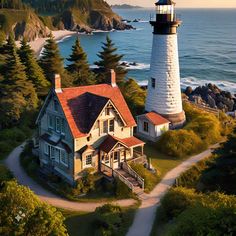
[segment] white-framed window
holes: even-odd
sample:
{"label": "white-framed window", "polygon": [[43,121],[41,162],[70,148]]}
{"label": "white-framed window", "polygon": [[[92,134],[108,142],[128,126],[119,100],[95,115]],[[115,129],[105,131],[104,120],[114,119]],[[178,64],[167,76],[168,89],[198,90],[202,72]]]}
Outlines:
{"label": "white-framed window", "polygon": [[50,153],[50,145],[47,144],[49,143],[44,143],[44,154],[49,155]]}
{"label": "white-framed window", "polygon": [[69,162],[68,158],[68,154],[63,150],[60,150],[60,162],[64,165],[68,167]]}
{"label": "white-framed window", "polygon": [[58,117],[56,117],[56,132],[61,133],[61,119]]}
{"label": "white-framed window", "polygon": [[106,108],[105,111],[105,115],[108,116],[110,115],[110,108]]}
{"label": "white-framed window", "polygon": [[143,125],[143,131],[148,133],[149,131],[149,126],[148,122],[144,122]]}
{"label": "white-framed window", "polygon": [[52,129],[54,128],[53,116],[52,115],[48,115],[48,127]]}
{"label": "white-framed window", "polygon": [[61,154],[60,156],[61,153],[61,150],[57,148],[55,148],[55,161],[59,163],[60,159]]}
{"label": "white-framed window", "polygon": [[51,159],[55,159],[55,147],[51,146],[50,147],[51,152],[50,155]]}
{"label": "white-framed window", "polygon": [[115,124],[114,118],[113,120],[109,120],[109,132],[114,132],[114,128]]}
{"label": "white-framed window", "polygon": [[108,132],[108,120],[104,120],[106,121],[103,121],[103,134],[109,133]]}
{"label": "white-framed window", "polygon": [[88,166],[92,165],[92,154],[88,155],[87,154],[85,161],[86,166]]}
{"label": "white-framed window", "polygon": [[64,134],[65,134],[65,130],[66,124],[64,119],[61,119],[61,133]]}

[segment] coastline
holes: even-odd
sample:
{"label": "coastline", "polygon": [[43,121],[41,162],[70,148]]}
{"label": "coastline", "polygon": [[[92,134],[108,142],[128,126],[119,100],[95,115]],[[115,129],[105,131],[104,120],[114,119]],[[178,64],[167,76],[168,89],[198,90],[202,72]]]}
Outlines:
{"label": "coastline", "polygon": [[[33,41],[29,42],[29,44],[31,47],[31,48],[35,53],[36,57],[39,57],[41,51],[45,44],[48,37],[46,38],[39,38]],[[56,41],[62,40],[64,38],[68,36],[71,36],[77,34],[77,32],[66,30],[60,30],[56,31],[51,31],[51,32],[53,36]],[[16,44],[18,46],[20,45],[20,41],[17,41]]]}

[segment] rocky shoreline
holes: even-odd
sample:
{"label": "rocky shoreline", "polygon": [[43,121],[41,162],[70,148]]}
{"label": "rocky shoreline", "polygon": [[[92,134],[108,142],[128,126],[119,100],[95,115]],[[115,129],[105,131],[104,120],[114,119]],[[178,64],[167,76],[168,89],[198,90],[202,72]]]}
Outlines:
{"label": "rocky shoreline", "polygon": [[233,94],[229,92],[219,89],[216,85],[209,83],[204,86],[200,86],[194,89],[191,87],[187,87],[184,92],[184,93],[188,98],[191,101],[197,104],[206,105],[212,108],[215,108],[221,110],[225,112],[232,112],[236,110],[236,94]]}

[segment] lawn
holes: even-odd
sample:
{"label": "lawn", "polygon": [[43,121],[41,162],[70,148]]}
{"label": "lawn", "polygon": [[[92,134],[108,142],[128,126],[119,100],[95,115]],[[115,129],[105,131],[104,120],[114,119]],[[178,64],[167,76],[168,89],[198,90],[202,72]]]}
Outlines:
{"label": "lawn", "polygon": [[[63,210],[61,210],[66,219],[65,222],[66,227],[70,236],[91,236],[95,234],[95,229],[94,225],[95,217],[95,213],[77,212],[71,212]],[[135,213],[136,210],[138,206],[132,206],[134,207],[127,208],[123,208],[123,218],[125,223],[117,230],[117,235],[121,236],[125,236],[131,224],[132,224]]]}
{"label": "lawn", "polygon": [[179,158],[168,156],[159,152],[158,151],[156,147],[152,144],[151,143],[147,143],[145,146],[145,147],[144,151],[151,163],[154,168],[157,169],[160,178],[163,178],[167,172],[171,170],[180,164],[185,160],[189,158],[190,157]]}

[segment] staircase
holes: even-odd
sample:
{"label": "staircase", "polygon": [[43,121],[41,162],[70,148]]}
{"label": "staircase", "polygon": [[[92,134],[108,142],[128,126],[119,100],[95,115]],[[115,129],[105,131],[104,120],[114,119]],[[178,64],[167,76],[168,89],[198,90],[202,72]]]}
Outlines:
{"label": "staircase", "polygon": [[[128,182],[132,184],[132,192],[133,192],[138,195],[142,194],[144,191],[144,189],[140,186],[139,182],[134,178],[136,177],[134,177],[124,170],[123,169],[119,169],[115,171],[119,173],[119,175],[120,175],[124,177]],[[120,180],[123,182],[125,181]]]}

